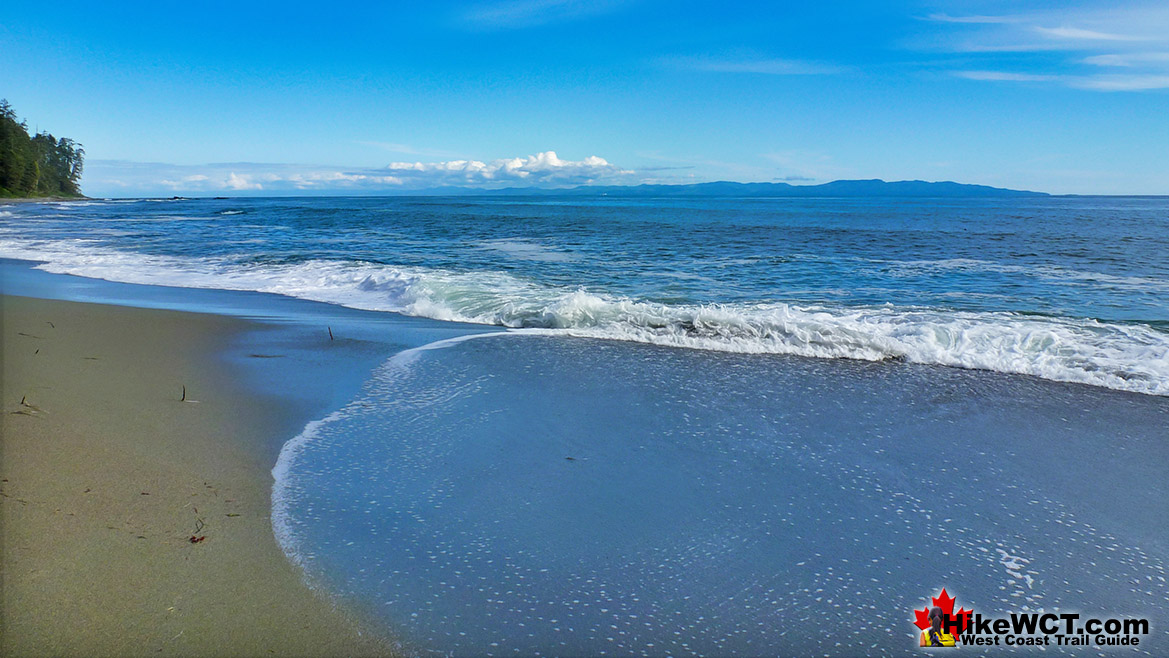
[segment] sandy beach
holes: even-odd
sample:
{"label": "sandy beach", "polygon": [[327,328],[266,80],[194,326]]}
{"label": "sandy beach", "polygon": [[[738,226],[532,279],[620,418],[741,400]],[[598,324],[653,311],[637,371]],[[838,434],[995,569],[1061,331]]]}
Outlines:
{"label": "sandy beach", "polygon": [[261,398],[233,383],[230,368],[215,357],[217,352],[246,322],[217,316],[10,297],[2,297],[3,393],[0,520],[3,586],[0,602],[0,653],[7,655],[385,655],[392,646],[307,587],[275,543],[270,526],[271,462],[262,449],[286,409],[281,401]]}

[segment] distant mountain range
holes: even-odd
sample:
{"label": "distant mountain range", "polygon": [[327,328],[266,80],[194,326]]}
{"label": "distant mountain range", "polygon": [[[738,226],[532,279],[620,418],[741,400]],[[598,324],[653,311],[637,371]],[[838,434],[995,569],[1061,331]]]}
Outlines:
{"label": "distant mountain range", "polygon": [[863,180],[841,180],[815,185],[793,185],[781,182],[769,183],[743,183],[723,181],[704,183],[669,185],[601,186],[584,185],[571,188],[556,189],[540,188],[507,188],[491,190],[459,187],[444,187],[415,191],[408,194],[434,195],[539,196],[679,197],[928,197],[970,198],[975,197],[1034,197],[1049,196],[1045,193],[952,182],[903,181],[889,182],[877,179]]}

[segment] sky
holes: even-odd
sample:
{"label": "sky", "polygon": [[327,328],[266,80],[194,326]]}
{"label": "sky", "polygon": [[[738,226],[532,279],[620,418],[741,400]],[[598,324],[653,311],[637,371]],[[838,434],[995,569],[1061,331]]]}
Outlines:
{"label": "sky", "polygon": [[390,194],[443,186],[499,187],[698,182],[724,180],[814,184],[838,179],[947,180],[1058,193],[1103,194],[1169,194],[1169,2],[1009,2],[950,0],[911,2],[690,2],[686,0],[506,0],[495,2],[77,2],[6,0],[0,18],[0,94],[35,129],[79,140],[87,151],[83,190],[92,196],[339,194]]}

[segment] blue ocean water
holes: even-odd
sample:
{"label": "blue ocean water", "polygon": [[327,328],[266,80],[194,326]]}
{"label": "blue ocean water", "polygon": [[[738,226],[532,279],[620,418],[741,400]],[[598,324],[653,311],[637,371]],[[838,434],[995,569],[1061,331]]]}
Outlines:
{"label": "blue ocean water", "polygon": [[1161,198],[913,199],[720,199],[682,200],[551,199],[542,198],[369,198],[118,201],[7,206],[0,218],[0,256],[47,261],[48,271],[141,283],[270,292],[372,310],[509,327],[543,327],[577,335],[730,351],[870,359],[894,359],[1010,372],[1156,394],[1168,394],[1169,200]]}
{"label": "blue ocean water", "polygon": [[285,444],[275,471],[274,526],[287,552],[314,583],[383,620],[410,651],[464,654],[619,654],[902,653],[913,644],[912,610],[944,586],[979,611],[1066,610],[1150,616],[1156,631],[1148,652],[1167,646],[1169,497],[1169,198],[904,199],[608,199],[495,197],[165,200],[30,204],[0,207],[0,257],[41,261],[45,271],[133,283],[272,293],[359,309],[480,325],[473,339],[448,340],[401,352],[362,378],[359,394]]}

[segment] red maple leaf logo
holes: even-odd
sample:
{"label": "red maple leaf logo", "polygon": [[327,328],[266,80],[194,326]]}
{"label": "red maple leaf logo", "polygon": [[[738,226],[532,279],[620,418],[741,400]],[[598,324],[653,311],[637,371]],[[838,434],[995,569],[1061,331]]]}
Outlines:
{"label": "red maple leaf logo", "polygon": [[[932,605],[941,608],[942,612],[950,618],[956,617],[953,610],[956,599],[948,595],[944,587],[938,596],[931,599]],[[920,629],[925,630],[931,627],[929,619],[930,605],[920,610],[915,609],[915,625]],[[960,625],[957,631],[961,632],[969,626],[970,621],[969,617],[972,612],[961,607],[956,615]]]}

